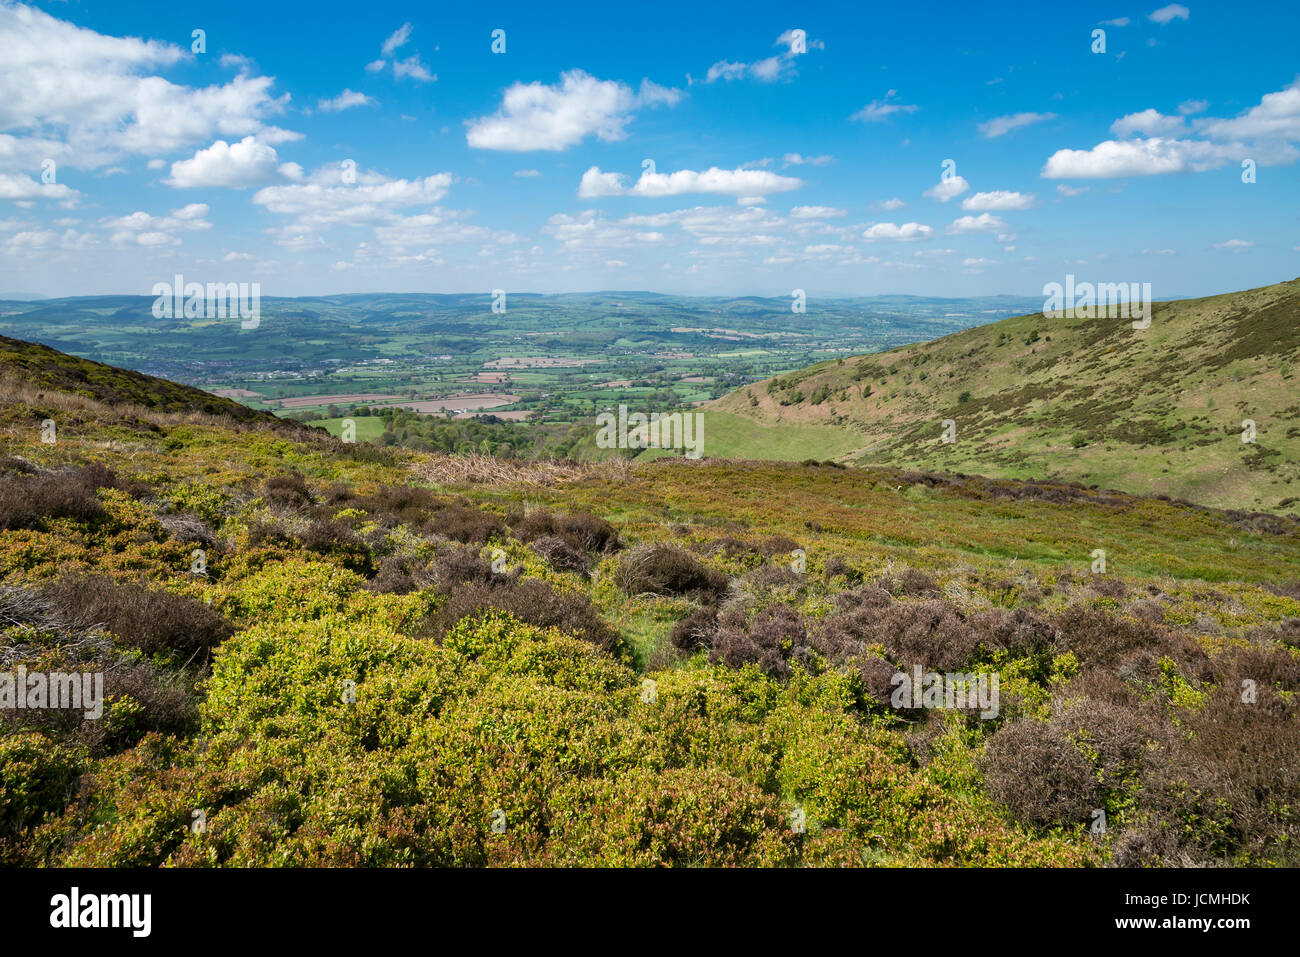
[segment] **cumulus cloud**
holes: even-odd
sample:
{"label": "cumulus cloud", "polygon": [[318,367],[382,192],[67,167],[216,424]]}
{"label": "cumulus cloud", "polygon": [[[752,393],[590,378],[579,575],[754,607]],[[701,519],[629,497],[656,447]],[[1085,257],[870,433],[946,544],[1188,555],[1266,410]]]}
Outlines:
{"label": "cumulus cloud", "polygon": [[422,82],[432,82],[437,80],[437,76],[431,72],[421,59],[418,53],[393,63],[394,76],[400,78],[407,77]]}
{"label": "cumulus cloud", "polygon": [[793,28],[785,31],[775,40],[774,45],[787,47],[781,53],[751,62],[720,60],[711,65],[706,74],[705,83],[735,80],[745,78],[768,83],[791,78],[797,74],[795,62],[798,57],[813,49],[824,49],[824,43],[819,40],[809,40],[805,30]]}
{"label": "cumulus cloud", "polygon": [[850,116],[850,120],[865,122],[880,122],[897,113],[911,113],[919,110],[918,106],[891,102],[897,95],[897,91],[892,89],[886,92],[885,97],[871,102],[855,113]]}
{"label": "cumulus cloud", "polygon": [[33,7],[8,2],[0,5],[0,49],[6,51],[0,65],[0,128],[17,135],[10,138],[7,151],[33,166],[46,156],[78,168],[91,169],[109,165],[126,154],[154,156],[221,137],[256,135],[263,142],[280,143],[300,136],[267,124],[266,117],[282,111],[289,97],[272,96],[273,79],[242,73],[229,82],[196,89],[171,82],[156,74],[188,56],[180,47],[158,41],[108,36],[59,19]]}
{"label": "cumulus cloud", "polygon": [[1182,131],[1185,127],[1184,117],[1166,116],[1151,108],[1143,111],[1126,115],[1112,124],[1111,132],[1120,137],[1129,137],[1135,134],[1141,134],[1149,136],[1165,136]]}
{"label": "cumulus cloud", "polygon": [[211,209],[207,204],[193,203],[171,211],[167,216],[155,216],[140,210],[125,216],[102,220],[100,226],[110,234],[110,240],[114,245],[152,247],[180,245],[182,241],[178,233],[200,231],[210,229],[212,225],[206,218]]}
{"label": "cumulus cloud", "polygon": [[41,200],[57,201],[66,204],[73,203],[80,196],[79,192],[63,184],[38,182],[30,177],[19,173],[7,173],[0,171],[0,200],[26,201]]}
{"label": "cumulus cloud", "polygon": [[910,241],[926,239],[930,237],[933,232],[932,227],[914,222],[904,223],[900,225],[888,222],[873,224],[861,234],[866,241],[889,240]]}
{"label": "cumulus cloud", "polygon": [[385,57],[391,57],[395,51],[407,43],[412,31],[412,24],[407,21],[385,40],[381,46],[381,54]]}
{"label": "cumulus cloud", "polygon": [[974,216],[962,216],[953,221],[945,230],[950,234],[959,234],[977,232],[988,232],[1003,233],[1006,229],[1007,224],[997,216],[987,212]]}
{"label": "cumulus cloud", "polygon": [[322,111],[329,112],[338,112],[363,105],[374,105],[376,101],[365,94],[345,88],[337,97],[318,100],[317,108]]}
{"label": "cumulus cloud", "polygon": [[625,178],[620,174],[604,172],[594,165],[585,172],[577,192],[580,198],[595,198],[619,195],[628,195],[653,198],[696,193],[709,193],[748,198],[762,197],[772,193],[797,189],[804,184],[799,178],[781,176],[765,170],[739,168],[730,171],[714,167],[704,171],[681,170],[666,174],[646,170],[630,188],[625,186]]}
{"label": "cumulus cloud", "polygon": [[834,207],[805,205],[793,207],[789,214],[792,219],[822,219],[846,216],[848,211]]}
{"label": "cumulus cloud", "polygon": [[305,182],[264,187],[254,194],[252,201],[272,212],[298,218],[298,225],[314,228],[339,225],[371,225],[384,223],[393,219],[398,208],[437,203],[448,193],[452,180],[451,174],[443,173],[409,179],[393,179],[371,171],[361,171],[346,164],[332,164],[316,170]]}
{"label": "cumulus cloud", "polygon": [[1108,178],[1202,171],[1217,168],[1237,153],[1233,149],[1202,141],[1156,138],[1123,141],[1107,140],[1088,150],[1059,150],[1047,160],[1041,175],[1046,178]]}
{"label": "cumulus cloud", "polygon": [[1232,239],[1221,243],[1215,244],[1214,248],[1221,250],[1236,252],[1242,252],[1254,246],[1254,242],[1240,239]]}
{"label": "cumulus cloud", "polygon": [[962,209],[974,211],[984,210],[999,211],[1029,209],[1037,205],[1035,195],[1011,191],[997,190],[999,191],[978,192],[962,201]]}
{"label": "cumulus cloud", "polygon": [[6,256],[19,256],[29,258],[46,256],[52,251],[80,250],[95,244],[97,240],[89,233],[80,233],[73,229],[69,228],[61,232],[51,229],[22,230],[9,237],[0,248]]}
{"label": "cumulus cloud", "polygon": [[302,169],[295,163],[280,163],[276,150],[251,135],[233,144],[219,139],[209,147],[198,151],[189,159],[172,163],[170,177],[163,181],[176,188],[214,187],[247,188],[262,185],[276,179],[296,180],[302,177]]}
{"label": "cumulus cloud", "polygon": [[1145,134],[1146,138],[1105,141],[1088,150],[1061,149],[1048,158],[1041,174],[1047,178],[1101,178],[1206,171],[1250,156],[1261,165],[1291,164],[1300,158],[1296,143],[1300,141],[1300,80],[1287,88],[1263,95],[1259,104],[1232,118],[1195,117],[1208,106],[1204,101],[1186,101],[1179,106],[1180,117],[1163,115],[1152,109],[1122,117],[1111,126],[1115,135]]}
{"label": "cumulus cloud", "polygon": [[1264,95],[1260,103],[1233,119],[1208,119],[1202,121],[1200,129],[1205,135],[1217,140],[1278,140],[1293,141],[1300,140],[1300,81],[1285,89]]}
{"label": "cumulus cloud", "polygon": [[923,196],[945,203],[964,193],[970,188],[968,183],[961,175],[955,175],[942,180],[934,186],[924,191]]}
{"label": "cumulus cloud", "polygon": [[659,86],[645,78],[637,91],[620,82],[598,79],[579,69],[563,73],[558,84],[516,83],[506,90],[501,107],[494,114],[467,122],[467,141],[470,147],[509,151],[564,150],[593,135],[602,141],[613,142],[626,138],[625,128],[638,108],[675,105],[682,97],[680,91]]}
{"label": "cumulus cloud", "polygon": [[822,166],[830,164],[834,161],[834,157],[830,155],[804,156],[798,153],[788,153],[784,155],[783,160],[786,165],[805,165]]}
{"label": "cumulus cloud", "polygon": [[[381,44],[381,57],[366,64],[365,69],[369,72],[376,73],[385,69],[398,49],[406,45],[412,33],[412,25],[408,22],[402,25]],[[432,82],[437,80],[437,76],[430,72],[417,51],[404,59],[392,59],[391,65],[395,78],[409,78],[422,82]]]}
{"label": "cumulus cloud", "polygon": [[1180,4],[1174,3],[1158,9],[1149,14],[1148,19],[1160,25],[1165,25],[1177,19],[1188,20],[1190,15],[1189,8]]}
{"label": "cumulus cloud", "polygon": [[980,134],[986,138],[997,138],[1017,129],[1056,118],[1057,114],[1053,113],[1024,112],[996,117],[978,126]]}

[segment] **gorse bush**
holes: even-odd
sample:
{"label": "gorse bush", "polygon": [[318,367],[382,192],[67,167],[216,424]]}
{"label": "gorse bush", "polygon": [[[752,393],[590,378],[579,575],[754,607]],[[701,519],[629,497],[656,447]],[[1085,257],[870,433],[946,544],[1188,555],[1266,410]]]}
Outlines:
{"label": "gorse bush", "polygon": [[[181,751],[157,737],[92,769],[65,813],[35,828],[31,842],[68,864],[286,865],[785,865],[843,859],[843,834],[914,848],[914,863],[1084,863],[1094,856],[1056,841],[1028,838],[999,820],[992,808],[966,808],[961,832],[935,843],[919,836],[950,812],[935,789],[895,762],[900,746],[894,736],[867,728],[845,703],[851,696],[834,675],[781,687],[752,672],[664,672],[653,704],[640,699],[636,674],[585,642],[497,615],[463,620],[438,644],[405,637],[384,623],[375,604],[354,615],[259,624],[222,646],[204,707],[204,750]],[[788,824],[793,801],[802,803],[812,824],[801,850]],[[130,839],[84,822],[106,817],[132,820]],[[194,835],[183,826],[190,807],[204,808],[207,832]],[[284,736],[287,720],[293,729],[294,752],[263,747]]]}
{"label": "gorse bush", "polygon": [[[582,866],[1294,864],[1300,829],[1300,594],[1295,525],[1054,483],[1016,483],[934,473],[749,463],[654,463],[610,471],[573,464],[495,474],[496,461],[453,468],[410,452],[361,455],[329,438],[226,426],[120,421],[93,450],[106,464],[63,464],[67,448],[18,443],[0,463],[0,668],[103,673],[103,718],[57,708],[0,710],[0,862],[39,866]],[[928,671],[997,673],[1003,698],[997,716],[891,704],[894,675],[918,665]],[[1115,547],[1120,576],[1091,576],[1081,527]],[[187,829],[194,809],[205,812],[206,833]],[[1096,811],[1106,813],[1105,835],[1087,833]],[[206,550],[206,573],[191,568],[193,548]],[[1167,534],[1181,543],[1176,557],[1161,552]]]}

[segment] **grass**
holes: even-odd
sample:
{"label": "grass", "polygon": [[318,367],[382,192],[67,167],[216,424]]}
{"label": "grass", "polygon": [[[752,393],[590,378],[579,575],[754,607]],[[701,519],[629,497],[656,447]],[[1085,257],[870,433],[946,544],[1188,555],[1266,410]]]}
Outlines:
{"label": "grass", "polygon": [[[385,418],[371,416],[359,416],[351,419],[355,424],[355,440],[359,442],[373,442],[380,438],[384,431]],[[341,437],[344,417],[313,420],[305,424],[315,427],[323,428],[335,437]]]}
{"label": "grass", "polygon": [[[710,407],[701,412],[703,424],[703,453],[710,458],[743,458],[785,461],[800,461],[808,458],[821,459],[837,458],[855,449],[859,443],[852,435],[832,426],[806,425],[787,427],[759,422],[745,416]],[[678,454],[667,450],[647,449],[639,458],[648,460]]]}
{"label": "grass", "polygon": [[[1300,435],[1295,371],[1300,347],[1300,279],[1286,283],[1209,298],[1155,304],[1151,328],[1138,332],[1124,319],[1046,319],[1040,314],[1011,318],[914,346],[821,364],[745,387],[704,407],[705,414],[724,413],[748,420],[748,425],[730,424],[718,453],[742,457],[803,458],[804,454],[772,455],[786,444],[802,449],[824,440],[824,455],[861,465],[890,465],[1017,478],[1048,477],[1146,494],[1166,494],[1224,508],[1300,513]],[[1242,442],[1245,419],[1256,423],[1254,442]],[[942,441],[946,420],[956,424],[955,443]]]}
{"label": "grass", "polygon": [[[74,481],[71,468],[101,463],[117,475],[94,489],[99,515],[41,516],[0,533],[0,578],[24,590],[82,573],[191,599],[228,620],[234,633],[202,665],[168,647],[137,663],[131,635],[60,633],[54,626],[5,625],[0,640],[8,661],[57,661],[60,653],[113,654],[135,669],[136,691],[110,700],[105,734],[91,744],[60,727],[0,728],[0,863],[108,866],[660,865],[1087,865],[1107,862],[1119,840],[1093,841],[1084,814],[1026,824],[1014,807],[1052,789],[1005,766],[998,779],[1026,785],[996,800],[982,769],[987,743],[1012,722],[1033,732],[1075,704],[1119,692],[1136,702],[1119,723],[1159,722],[1138,753],[1152,762],[1152,788],[1129,786],[1104,799],[1117,835],[1141,825],[1136,809],[1171,820],[1202,862],[1285,863],[1285,853],[1229,826],[1248,819],[1288,835],[1300,832],[1288,762],[1267,760],[1295,738],[1294,650],[1282,640],[1300,614],[1300,523],[1118,493],[885,468],[710,459],[557,463],[429,454],[348,444],[322,432],[55,393],[39,398],[15,388],[0,407],[0,482],[20,491],[34,466],[49,483]],[[1007,710],[992,724],[953,714],[900,715],[873,698],[865,676],[846,660],[792,657],[797,630],[829,623],[860,581],[898,586],[913,582],[859,621],[870,628],[940,603],[965,626],[990,610],[1015,609],[1053,630],[1049,650],[979,649],[960,664],[1003,674]],[[738,663],[673,648],[670,631],[707,598],[626,594],[617,583],[628,551],[589,554],[595,574],[558,570],[506,528],[537,507],[592,513],[612,523],[627,546],[670,542],[728,582],[720,607]],[[409,563],[413,581],[451,555],[486,563],[498,547],[530,591],[561,591],[574,621],[590,608],[619,635],[612,649],[492,614],[431,634],[425,624],[452,601],[465,579],[395,594],[377,586],[385,562]],[[901,668],[900,643],[924,638],[924,629],[900,625],[860,650]],[[494,530],[461,553],[447,517],[478,511]],[[1259,711],[1237,709],[1235,655],[1261,679]],[[313,502],[271,501],[266,479],[300,472]],[[798,625],[737,634],[734,617],[773,611]],[[1059,623],[1078,611],[1106,617],[1082,638]],[[199,728],[192,733],[154,720],[162,702]],[[760,641],[790,668],[780,675],[745,649]],[[808,812],[808,837],[795,842],[786,819],[794,805]],[[57,444],[38,439],[47,406],[60,412]],[[493,809],[505,808],[511,827],[500,840],[486,829]],[[1073,767],[1094,758],[1052,731]],[[207,576],[191,574],[192,549],[207,541]],[[735,425],[706,411],[706,441]],[[806,571],[789,583],[792,545],[805,551]],[[968,632],[957,631],[924,650],[946,655]],[[208,833],[186,830],[192,808],[206,809]],[[1148,633],[1139,615],[1155,604],[1166,622]],[[1104,577],[1089,571],[1096,548],[1108,553]],[[1209,760],[1225,789],[1194,775]],[[339,687],[355,682],[356,702],[340,701]],[[1082,670],[1100,685],[1066,686]],[[1216,715],[1238,723],[1216,738]],[[1148,643],[1134,649],[1120,640],[1132,632]]]}

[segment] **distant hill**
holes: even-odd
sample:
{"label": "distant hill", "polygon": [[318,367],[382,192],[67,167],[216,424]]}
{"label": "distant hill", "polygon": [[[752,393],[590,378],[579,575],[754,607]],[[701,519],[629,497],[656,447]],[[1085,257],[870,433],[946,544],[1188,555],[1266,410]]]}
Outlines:
{"label": "distant hill", "polygon": [[[1136,331],[1128,319],[1047,319],[1040,313],[1016,317],[885,352],[828,362],[744,387],[706,406],[706,454],[787,459],[818,458],[1015,478],[1041,477],[1184,498],[1225,508],[1300,511],[1300,281],[1204,298],[1155,303],[1150,328]],[[944,420],[955,423],[956,442],[943,443]],[[1243,443],[1244,420],[1254,421],[1255,441]]]}

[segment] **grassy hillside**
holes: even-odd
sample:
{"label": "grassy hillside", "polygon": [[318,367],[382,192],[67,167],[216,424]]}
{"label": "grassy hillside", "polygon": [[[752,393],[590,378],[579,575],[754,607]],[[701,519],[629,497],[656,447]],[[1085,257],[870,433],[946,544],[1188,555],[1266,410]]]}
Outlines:
{"label": "grassy hillside", "polygon": [[[157,411],[145,401],[9,391],[0,410],[0,669],[103,674],[104,713],[0,706],[0,864],[122,866],[551,866],[560,865],[1069,866],[1215,863],[1295,865],[1300,829],[1300,522],[1056,484],[778,462],[531,462],[349,445],[319,430],[288,431],[226,416]],[[916,668],[999,677],[997,713],[894,704],[890,676]],[[54,409],[57,443],[41,443],[38,426]],[[1107,830],[1089,833],[1103,809]]]}
{"label": "grassy hillside", "polygon": [[34,396],[44,392],[64,394],[118,407],[129,406],[154,411],[180,414],[189,413],[230,417],[233,421],[270,425],[280,422],[273,414],[253,410],[236,402],[198,389],[140,373],[69,355],[44,345],[0,336],[0,386],[6,399],[15,400],[20,394]]}
{"label": "grassy hillside", "polygon": [[[726,455],[796,459],[811,457],[1018,478],[1053,478],[1147,494],[1163,494],[1227,508],[1300,511],[1300,279],[1282,284],[1207,298],[1155,304],[1150,329],[1134,330],[1127,319],[1046,319],[1040,314],[1013,318],[888,352],[824,363],[737,390],[703,409],[727,417]],[[942,442],[943,420],[956,423],[956,443]],[[1241,441],[1246,418],[1256,423],[1255,442]],[[830,426],[843,434],[810,453]]]}

